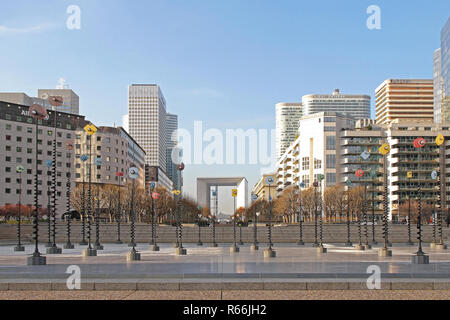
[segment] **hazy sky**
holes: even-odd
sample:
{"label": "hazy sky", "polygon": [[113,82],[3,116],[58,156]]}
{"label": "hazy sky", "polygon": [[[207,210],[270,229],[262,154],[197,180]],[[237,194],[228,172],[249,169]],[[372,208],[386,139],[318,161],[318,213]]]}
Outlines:
{"label": "hazy sky", "polygon": [[[21,91],[35,97],[38,88],[54,88],[61,76],[80,97],[80,112],[97,125],[120,125],[123,114],[127,113],[127,86],[133,83],[158,83],[166,98],[168,111],[179,115],[179,126],[192,131],[194,120],[202,120],[204,129],[260,128],[271,129],[275,127],[275,103],[285,101],[300,101],[302,95],[313,93],[330,93],[337,87],[342,93],[369,94],[373,97],[375,88],[386,78],[433,78],[433,53],[440,45],[440,31],[450,14],[450,1],[378,1],[374,0],[332,1],[208,0],[123,1],[77,0],[31,1],[2,1],[0,15],[0,91]],[[260,173],[259,165],[203,165],[189,165],[184,172],[186,192],[195,196],[195,178],[199,176],[246,176],[251,190]],[[381,30],[369,30],[366,26],[368,5],[378,5],[381,9]],[[67,7],[77,5],[81,10],[81,30],[70,30],[66,27]],[[229,190],[221,193],[224,210],[231,208]]]}

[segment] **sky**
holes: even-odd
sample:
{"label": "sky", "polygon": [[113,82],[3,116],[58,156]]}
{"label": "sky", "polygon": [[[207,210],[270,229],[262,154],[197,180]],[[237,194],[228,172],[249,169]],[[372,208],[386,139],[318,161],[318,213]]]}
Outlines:
{"label": "sky", "polygon": [[[343,93],[371,95],[373,108],[374,89],[387,78],[433,78],[433,53],[440,45],[440,31],[450,15],[450,0],[418,1],[345,0],[341,1],[199,0],[103,1],[97,0],[2,1],[0,13],[0,92],[23,92],[36,97],[38,88],[54,88],[61,77],[80,97],[80,113],[97,125],[121,125],[122,116],[127,113],[127,87],[133,83],[155,83],[160,86],[167,102],[167,111],[179,115],[179,126],[193,133],[194,121],[202,121],[203,129],[215,128],[225,133],[225,129],[275,129],[275,103],[300,101],[303,95],[315,93],[331,93],[336,87]],[[184,174],[184,192],[195,197],[196,177],[221,176],[246,176],[251,190],[261,173],[261,164],[208,165],[204,164],[187,164]],[[381,29],[368,30],[366,23],[370,15],[365,11],[372,4],[380,7]],[[66,23],[71,14],[66,11],[71,4],[80,7],[80,29],[69,29]],[[220,205],[226,213],[232,208],[231,191],[225,188],[219,191]]]}

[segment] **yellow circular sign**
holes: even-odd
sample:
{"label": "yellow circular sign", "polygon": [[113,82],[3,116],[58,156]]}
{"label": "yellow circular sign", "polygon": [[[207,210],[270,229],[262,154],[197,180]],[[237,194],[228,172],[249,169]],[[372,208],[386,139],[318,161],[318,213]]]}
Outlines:
{"label": "yellow circular sign", "polygon": [[379,151],[382,155],[385,155],[389,153],[390,149],[390,148],[389,144],[385,143],[379,148],[378,152]]}
{"label": "yellow circular sign", "polygon": [[440,134],[436,137],[435,141],[438,146],[442,145],[444,143],[444,139],[445,140],[443,135],[441,134]]}
{"label": "yellow circular sign", "polygon": [[93,135],[97,130],[96,126],[91,123],[87,124],[84,128],[85,132],[90,135]]}

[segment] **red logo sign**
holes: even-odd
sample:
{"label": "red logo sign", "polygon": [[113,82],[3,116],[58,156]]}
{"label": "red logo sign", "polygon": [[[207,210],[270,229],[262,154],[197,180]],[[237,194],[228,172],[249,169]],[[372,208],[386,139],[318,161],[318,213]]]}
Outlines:
{"label": "red logo sign", "polygon": [[360,169],[358,169],[357,171],[356,169],[355,175],[359,178],[363,176],[364,175],[364,171]]}
{"label": "red logo sign", "polygon": [[424,138],[420,137],[414,140],[413,144],[415,148],[421,148],[425,146],[426,142],[426,140]]}

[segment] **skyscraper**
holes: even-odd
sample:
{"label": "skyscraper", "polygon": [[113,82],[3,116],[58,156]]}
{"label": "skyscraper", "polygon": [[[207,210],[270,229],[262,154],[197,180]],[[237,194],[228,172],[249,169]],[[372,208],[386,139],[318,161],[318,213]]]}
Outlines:
{"label": "skyscraper", "polygon": [[276,104],[276,151],[277,161],[290,145],[296,138],[298,129],[298,122],[302,115],[302,106],[300,102],[294,103],[285,102]]}
{"label": "skyscraper", "polygon": [[434,121],[438,123],[443,122],[450,122],[450,19],[449,17],[441,32],[441,48],[436,50],[434,54],[434,92],[435,96],[434,101]]}
{"label": "skyscraper", "polygon": [[177,170],[176,165],[172,159],[172,153],[177,143],[172,139],[172,135],[178,128],[178,116],[170,113],[166,113],[166,133],[167,143],[166,141],[167,149],[167,155],[166,159],[167,167],[167,173],[168,177],[172,180],[175,189],[179,190],[181,186],[181,178],[180,174],[181,172]]}
{"label": "skyscraper", "polygon": [[303,116],[321,112],[336,112],[345,114],[353,117],[358,120],[361,119],[370,118],[370,96],[368,95],[341,94],[338,88],[331,94],[310,94],[302,97]]}
{"label": "skyscraper", "polygon": [[146,152],[145,158],[147,183],[153,181],[169,189],[173,188],[171,182],[167,175],[167,147],[166,124],[166,102],[161,90],[157,84],[132,84],[128,89],[128,106],[129,128],[129,133]]}
{"label": "skyscraper", "polygon": [[434,104],[433,79],[387,79],[380,84],[375,90],[376,98],[376,123],[389,123],[397,118],[401,121],[410,120],[433,121],[433,106]]}
{"label": "skyscraper", "polygon": [[63,96],[63,105],[56,107],[57,111],[75,114],[79,115],[79,96],[72,90],[68,88],[62,89],[38,89],[38,97],[42,99],[48,99],[48,96]]}

